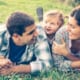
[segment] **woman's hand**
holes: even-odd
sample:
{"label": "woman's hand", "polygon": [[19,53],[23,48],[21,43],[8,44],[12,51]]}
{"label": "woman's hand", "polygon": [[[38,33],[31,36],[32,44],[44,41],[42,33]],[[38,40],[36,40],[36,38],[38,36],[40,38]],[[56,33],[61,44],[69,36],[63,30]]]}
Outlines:
{"label": "woman's hand", "polygon": [[61,40],[62,44],[59,44],[54,41],[53,44],[52,48],[53,52],[54,53],[60,55],[65,56],[69,54],[69,52],[67,48],[67,46],[64,40],[63,39]]}

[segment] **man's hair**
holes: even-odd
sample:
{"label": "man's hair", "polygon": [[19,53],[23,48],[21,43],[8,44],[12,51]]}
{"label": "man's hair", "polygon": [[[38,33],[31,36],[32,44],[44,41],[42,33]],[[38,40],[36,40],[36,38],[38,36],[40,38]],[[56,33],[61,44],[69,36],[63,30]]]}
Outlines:
{"label": "man's hair", "polygon": [[18,35],[22,35],[23,32],[25,32],[25,28],[33,24],[34,24],[34,19],[30,16],[25,13],[17,11],[18,12],[13,12],[9,17],[6,24],[7,28],[8,31],[11,36],[15,33],[20,34]]}
{"label": "man's hair", "polygon": [[51,10],[49,11],[44,14],[44,18],[48,16],[54,17],[58,18],[58,19],[60,22],[60,28],[64,23],[64,17],[62,12],[58,10]]}
{"label": "man's hair", "polygon": [[77,23],[80,27],[80,5],[76,7],[72,10],[72,11],[70,15],[70,16],[75,18],[77,22]]}

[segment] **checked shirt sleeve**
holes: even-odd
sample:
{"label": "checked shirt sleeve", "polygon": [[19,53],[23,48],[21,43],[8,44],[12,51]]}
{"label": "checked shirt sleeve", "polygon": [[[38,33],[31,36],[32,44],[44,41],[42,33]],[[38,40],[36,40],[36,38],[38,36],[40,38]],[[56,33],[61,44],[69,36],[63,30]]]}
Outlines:
{"label": "checked shirt sleeve", "polygon": [[45,37],[43,32],[41,30],[42,35],[39,35],[38,42],[35,46],[35,54],[37,58],[37,60],[31,63],[31,68],[32,72],[33,72],[40,71],[38,72],[48,70],[51,68],[52,64],[52,60],[49,47],[46,37]]}
{"label": "checked shirt sleeve", "polygon": [[[8,37],[6,33],[7,33],[6,30],[1,28],[0,31],[0,56],[5,56],[6,55],[8,50],[7,45],[7,37]],[[0,27],[2,27],[1,25]]]}

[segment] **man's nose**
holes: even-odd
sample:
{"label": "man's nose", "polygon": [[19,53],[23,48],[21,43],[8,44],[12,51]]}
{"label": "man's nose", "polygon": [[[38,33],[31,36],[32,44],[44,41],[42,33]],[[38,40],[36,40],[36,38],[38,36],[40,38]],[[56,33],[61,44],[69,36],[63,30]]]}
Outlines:
{"label": "man's nose", "polygon": [[70,32],[71,30],[69,26],[67,26],[67,31]]}
{"label": "man's nose", "polygon": [[39,31],[35,30],[34,35],[36,38],[38,36],[38,32]]}

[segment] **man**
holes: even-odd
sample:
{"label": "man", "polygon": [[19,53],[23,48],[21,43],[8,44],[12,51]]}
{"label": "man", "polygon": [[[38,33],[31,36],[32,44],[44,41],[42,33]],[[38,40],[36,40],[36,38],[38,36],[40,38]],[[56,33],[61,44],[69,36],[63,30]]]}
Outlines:
{"label": "man", "polygon": [[8,29],[0,32],[0,74],[2,75],[6,75],[12,73],[31,73],[43,71],[48,70],[50,67],[51,69],[51,64],[52,62],[49,48],[46,37],[42,28],[40,27],[36,27],[34,20],[32,17],[22,12],[14,12],[14,14],[13,12],[9,18],[8,18],[6,26],[7,28]]}

